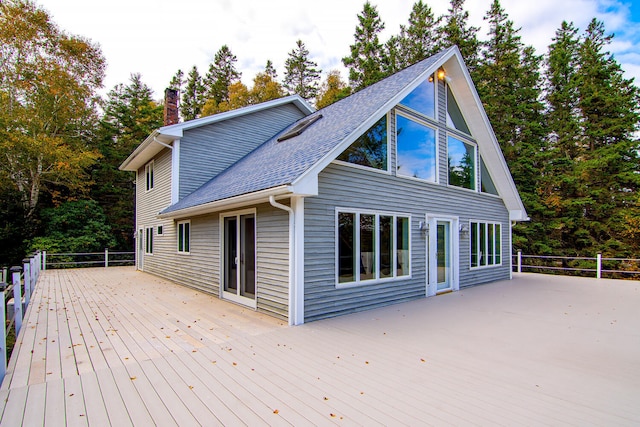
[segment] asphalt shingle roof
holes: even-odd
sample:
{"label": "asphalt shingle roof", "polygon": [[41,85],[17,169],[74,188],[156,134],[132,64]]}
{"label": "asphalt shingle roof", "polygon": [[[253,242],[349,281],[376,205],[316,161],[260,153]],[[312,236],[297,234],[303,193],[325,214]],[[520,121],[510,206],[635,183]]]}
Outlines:
{"label": "asphalt shingle roof", "polygon": [[[223,172],[161,213],[165,214],[233,197],[290,184],[329,153],[350,135],[364,122],[378,112],[380,117],[387,111],[380,111],[387,103],[441,58],[448,49],[409,67],[290,125],[287,129],[261,145]],[[300,135],[278,142],[278,138],[301,121],[320,114],[324,116],[309,127]]]}

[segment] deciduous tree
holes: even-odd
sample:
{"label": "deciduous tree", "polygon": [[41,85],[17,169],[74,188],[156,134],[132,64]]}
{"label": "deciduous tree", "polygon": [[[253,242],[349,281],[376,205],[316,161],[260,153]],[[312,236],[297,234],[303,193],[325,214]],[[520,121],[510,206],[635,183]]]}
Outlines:
{"label": "deciduous tree", "polygon": [[100,155],[88,145],[97,123],[97,91],[101,86],[104,75],[105,61],[99,48],[86,39],[67,34],[54,23],[48,13],[30,1],[8,0],[0,3],[0,149],[3,159],[0,163],[2,182],[18,191],[27,217],[33,218],[42,192],[58,191],[57,195],[72,197],[85,191],[90,183],[86,170]]}

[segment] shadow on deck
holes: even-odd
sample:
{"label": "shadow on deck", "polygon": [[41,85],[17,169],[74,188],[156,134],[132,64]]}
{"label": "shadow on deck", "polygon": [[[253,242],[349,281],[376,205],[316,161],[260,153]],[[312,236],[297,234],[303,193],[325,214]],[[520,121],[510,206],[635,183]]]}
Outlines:
{"label": "shadow on deck", "polygon": [[459,292],[294,327],[264,315],[126,267],[47,271],[41,276],[0,392],[1,425],[78,424],[105,425],[311,425],[550,424],[640,424],[640,282],[603,280],[522,274],[512,280],[464,289]]}

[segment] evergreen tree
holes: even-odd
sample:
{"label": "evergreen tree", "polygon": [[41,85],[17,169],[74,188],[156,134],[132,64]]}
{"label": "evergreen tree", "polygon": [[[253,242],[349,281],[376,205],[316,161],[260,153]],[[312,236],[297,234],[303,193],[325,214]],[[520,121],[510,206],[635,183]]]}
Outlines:
{"label": "evergreen tree", "polygon": [[420,0],[413,5],[408,22],[408,26],[401,25],[398,40],[398,47],[399,59],[397,68],[401,69],[427,58],[437,52],[438,48],[437,44],[440,18],[436,19],[430,7]]}
{"label": "evergreen tree", "polygon": [[[489,39],[484,45],[484,57],[477,70],[477,88],[485,109],[527,209],[534,222],[537,220],[542,208],[538,191],[541,171],[545,164],[545,151],[543,106],[540,100],[541,94],[539,70],[541,58],[536,56],[532,47],[525,47],[520,40],[519,29],[515,29],[498,0],[494,0],[485,18],[489,21]],[[527,250],[531,251],[533,242],[540,237],[524,226],[515,229],[514,243],[516,247],[527,245]]]}
{"label": "evergreen tree", "polygon": [[205,97],[208,100],[213,99],[218,104],[229,100],[229,86],[240,79],[241,73],[236,69],[235,64],[237,60],[236,56],[232,54],[231,50],[227,45],[223,45],[215,55],[214,62],[209,65],[209,70],[204,79],[203,84],[206,92]]}
{"label": "evergreen tree", "polygon": [[180,105],[180,113],[184,121],[191,120],[200,117],[205,100],[204,97],[204,92],[205,88],[203,84],[202,79],[198,71],[196,66],[194,66],[188,75],[184,92],[182,94]]}
{"label": "evergreen tree", "polygon": [[105,211],[108,224],[115,235],[117,243],[117,249],[130,250],[133,246],[134,188],[130,172],[120,171],[119,166],[136,147],[155,129],[163,125],[163,106],[153,101],[153,91],[143,82],[140,74],[132,74],[128,85],[118,84],[109,92],[103,106],[103,116],[100,123],[98,146],[103,159],[92,170],[92,179],[94,183],[90,195]]}
{"label": "evergreen tree", "polygon": [[169,88],[176,90],[180,93],[182,91],[182,87],[184,84],[184,79],[183,81],[184,74],[182,70],[178,68],[178,70],[169,83]]}
{"label": "evergreen tree", "polygon": [[317,63],[309,60],[309,52],[302,40],[298,40],[294,49],[289,54],[289,56],[285,63],[284,87],[291,93],[295,93],[306,99],[310,99],[317,96],[320,77],[320,70],[317,69]]}
{"label": "evergreen tree", "polygon": [[640,144],[637,134],[640,118],[638,107],[640,100],[640,91],[631,80],[625,79],[618,63],[605,49],[614,36],[605,35],[603,23],[593,19],[587,28],[578,53],[579,70],[577,76],[578,99],[577,108],[581,127],[579,146],[581,153],[576,162],[575,178],[577,183],[577,196],[574,201],[581,209],[581,216],[574,219],[575,231],[569,244],[579,253],[591,252],[596,248],[606,254],[630,254],[631,242],[626,241],[625,236],[634,230],[628,226],[633,218],[640,218],[638,199],[640,187],[640,173],[639,160]]}
{"label": "evergreen tree", "polygon": [[479,28],[471,26],[467,23],[469,15],[468,11],[464,10],[464,0],[451,0],[450,7],[447,14],[440,18],[444,23],[440,28],[439,33],[440,44],[439,48],[446,48],[456,44],[460,50],[464,60],[472,75],[478,64],[480,44],[477,35]]}
{"label": "evergreen tree", "polygon": [[271,80],[277,81],[277,73],[275,69],[271,60],[267,60],[267,62],[265,68],[265,73],[273,79]]}
{"label": "evergreen tree", "polygon": [[385,66],[386,62],[384,45],[380,43],[378,34],[384,29],[384,25],[379,16],[376,8],[368,0],[364,5],[362,13],[358,15],[358,20],[359,24],[356,28],[354,36],[356,42],[350,46],[350,56],[344,57],[342,61],[345,67],[349,68],[349,78],[351,86],[355,90],[359,90],[372,84],[386,77]]}

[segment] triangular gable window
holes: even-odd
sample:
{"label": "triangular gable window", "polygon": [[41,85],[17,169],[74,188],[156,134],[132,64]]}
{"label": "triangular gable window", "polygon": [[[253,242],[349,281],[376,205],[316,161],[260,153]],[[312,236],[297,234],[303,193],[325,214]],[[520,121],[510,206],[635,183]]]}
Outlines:
{"label": "triangular gable window", "polygon": [[471,136],[471,133],[468,127],[457,102],[448,86],[447,87],[447,126],[455,129],[465,133]]}
{"label": "triangular gable window", "polygon": [[400,103],[402,105],[423,115],[431,118],[435,118],[435,88],[434,77],[432,75],[404,98]]}
{"label": "triangular gable window", "polygon": [[495,185],[489,173],[484,161],[482,157],[480,157],[481,173],[481,191],[488,194],[499,195]]}
{"label": "triangular gable window", "polygon": [[387,120],[385,115],[362,135],[348,148],[336,158],[339,160],[359,165],[383,170],[387,170]]}

